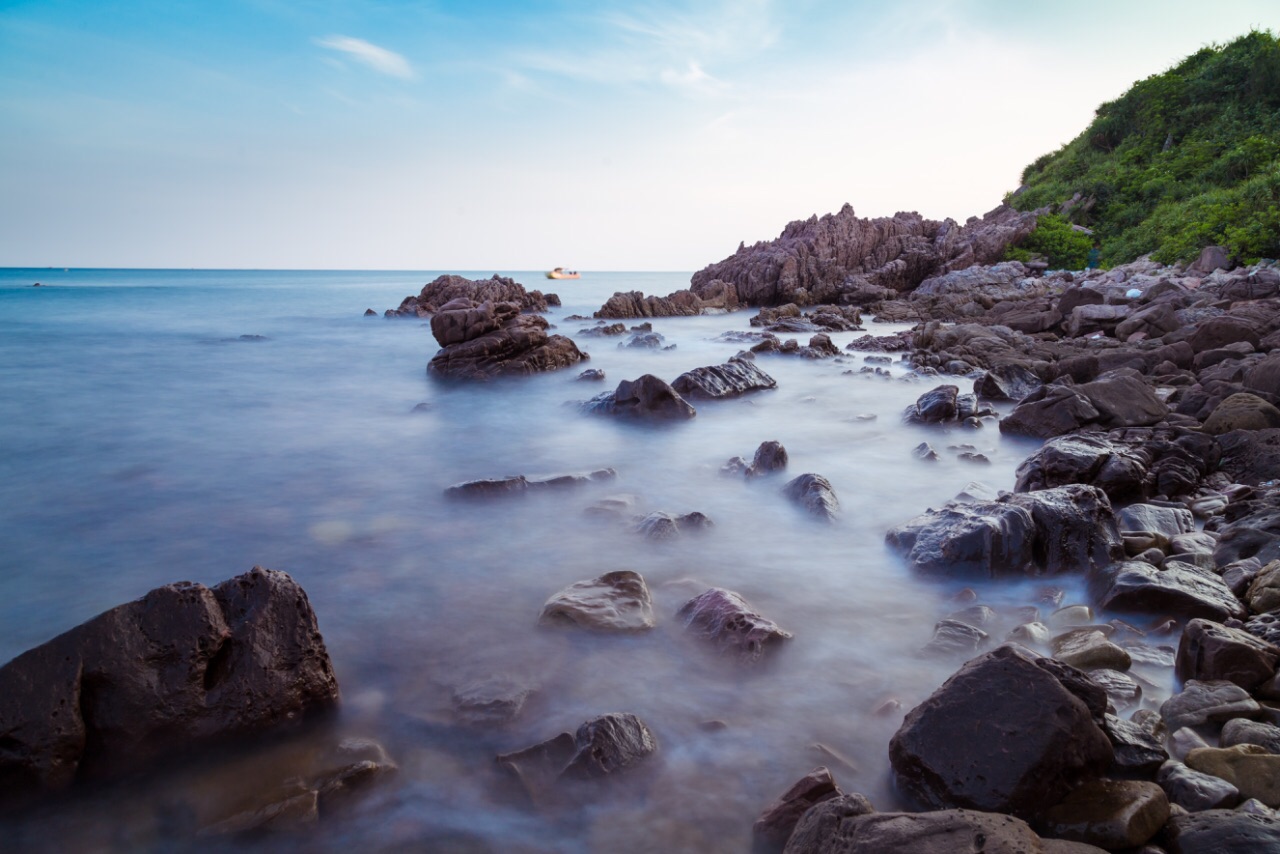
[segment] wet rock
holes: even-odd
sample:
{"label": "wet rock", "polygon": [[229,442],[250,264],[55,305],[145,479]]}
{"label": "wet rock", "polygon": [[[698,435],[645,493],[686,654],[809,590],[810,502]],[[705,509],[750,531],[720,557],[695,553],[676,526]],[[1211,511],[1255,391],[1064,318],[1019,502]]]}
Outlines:
{"label": "wet rock", "polygon": [[877,813],[859,796],[847,795],[818,805],[803,816],[783,854],[952,854],[972,851],[987,854],[1046,854],[1060,849],[1048,847],[1049,841],[1043,840],[1022,820],[1006,815],[960,809],[915,813]]}
{"label": "wet rock", "polygon": [[1157,782],[1165,791],[1170,801],[1191,812],[1232,807],[1240,800],[1239,789],[1219,777],[1193,770],[1181,762],[1169,761],[1160,766],[1157,776]]}
{"label": "wet rock", "polygon": [[783,495],[815,517],[824,521],[834,521],[839,510],[839,503],[833,488],[829,481],[823,476],[813,473],[805,473],[788,482],[783,488]]}
{"label": "wet rock", "polygon": [[[1096,668],[1088,671],[1091,679],[1106,691],[1108,698],[1117,710],[1124,711],[1136,705],[1142,699],[1142,688],[1135,679],[1124,672],[1109,668]],[[1129,654],[1125,652],[1126,660]]]}
{"label": "wet rock", "polygon": [[646,374],[634,380],[623,380],[615,391],[596,396],[584,404],[585,411],[631,418],[667,420],[686,420],[696,416],[696,411],[673,387],[654,375]]}
{"label": "wet rock", "polygon": [[550,786],[562,779],[599,778],[627,770],[657,751],[657,743],[648,727],[636,715],[625,713],[610,713],[584,722],[573,735],[564,732],[550,740],[516,752],[497,756],[497,762],[514,773],[535,799]]}
{"label": "wet rock", "polygon": [[1204,748],[1193,750],[1187,755],[1185,762],[1191,769],[1223,779],[1237,788],[1243,798],[1255,798],[1272,808],[1280,806],[1280,755],[1269,753],[1265,748],[1252,744],[1241,744],[1228,748]]}
{"label": "wet rock", "polygon": [[921,443],[913,449],[913,456],[917,459],[924,461],[937,461],[939,456],[934,448],[927,443]]}
{"label": "wet rock", "polygon": [[514,303],[519,311],[546,312],[550,304],[549,298],[538,291],[526,291],[522,285],[507,277],[494,276],[486,280],[471,280],[455,275],[442,275],[425,286],[417,296],[406,297],[397,309],[386,311],[387,316],[425,317],[442,310],[450,303],[460,300],[469,303]]}
{"label": "wet rock", "polygon": [[999,429],[1002,434],[1022,436],[1045,439],[1063,435],[1100,420],[1100,414],[1086,396],[1067,386],[1050,385],[1028,395],[1005,417],[1000,420]]}
{"label": "wet rock", "polygon": [[1085,626],[1091,623],[1094,618],[1093,610],[1089,606],[1080,604],[1073,604],[1058,608],[1049,616],[1048,621],[1053,627]]}
{"label": "wet rock", "polygon": [[662,541],[675,539],[687,533],[695,533],[708,530],[714,526],[711,520],[703,514],[696,511],[678,516],[660,511],[649,514],[638,521],[635,526],[634,531],[651,541]]}
{"label": "wet rock", "polygon": [[1105,668],[1122,671],[1130,668],[1131,662],[1129,654],[1122,648],[1110,642],[1100,630],[1085,629],[1067,633],[1054,639],[1052,645],[1054,657],[1066,664],[1084,671]]}
{"label": "wet rock", "polygon": [[1179,760],[1185,759],[1186,755],[1192,750],[1210,746],[1196,731],[1187,725],[1171,732],[1168,741],[1168,745],[1171,756]]}
{"label": "wet rock", "polygon": [[1262,614],[1280,610],[1280,560],[1275,560],[1260,568],[1255,576],[1248,586],[1245,598],[1251,612],[1258,614]]}
{"label": "wet rock", "polygon": [[1051,574],[1089,570],[1107,565],[1122,556],[1122,545],[1108,498],[1104,492],[1096,487],[1075,484],[1004,496],[999,501],[1025,508],[1030,512],[1035,526],[1034,557],[1037,564],[1044,572]]}
{"label": "wet rock", "polygon": [[141,599],[112,609],[0,667],[0,794],[25,796],[69,786],[74,780],[107,775],[148,764],[173,751],[220,738],[256,734],[336,705],[339,688],[312,610],[303,589],[285,573],[256,567],[211,589],[188,581],[155,589]]}
{"label": "wet rock", "polygon": [[1101,721],[1106,695],[1076,670],[1006,645],[968,662],[929,698],[910,712],[890,743],[890,760],[902,789],[928,807],[954,806],[1033,816],[1060,800],[1073,786],[1101,775],[1114,759],[1110,741],[1094,719]]}
{"label": "wet rock", "polygon": [[501,726],[516,720],[532,692],[532,688],[524,682],[509,677],[491,676],[457,686],[452,693],[452,706],[457,719],[465,725],[480,727]]}
{"label": "wet rock", "polygon": [[620,570],[607,573],[591,580],[576,582],[553,595],[544,606],[540,619],[542,624],[557,625],[567,624],[600,631],[629,632],[646,630],[655,626],[650,593],[641,574],[628,570]]}
{"label": "wet rock", "polygon": [[1271,854],[1280,850],[1280,819],[1229,810],[1209,810],[1171,818],[1165,828],[1164,841],[1168,854],[1204,854],[1209,851],[1215,854]]}
{"label": "wet rock", "polygon": [[1162,730],[1156,717],[1156,725],[1160,729],[1130,720],[1125,720],[1114,715],[1106,714],[1104,729],[1112,744],[1115,758],[1115,767],[1124,771],[1142,774],[1151,774],[1168,760],[1168,753],[1163,746]]}
{"label": "wet rock", "polygon": [[630,335],[627,340],[617,345],[619,349],[646,349],[655,350],[660,348],[671,349],[664,347],[666,338],[659,333],[651,331],[645,331]]}
{"label": "wet rock", "polygon": [[1253,717],[1259,713],[1261,707],[1245,690],[1231,682],[1188,680],[1181,692],[1172,696],[1161,706],[1160,713],[1171,731],[1215,722],[1220,723],[1236,717]]}
{"label": "wet rock", "polygon": [[922,652],[930,655],[949,656],[965,655],[970,656],[977,652],[989,639],[988,634],[980,629],[961,621],[953,619],[944,619],[935,625],[933,636]]}
{"label": "wet rock", "polygon": [[572,340],[564,336],[547,334],[548,322],[542,316],[522,314],[519,305],[513,302],[476,304],[465,300],[451,302],[431,318],[432,331],[443,348],[428,363],[428,373],[441,378],[480,381],[506,376],[517,376],[553,370],[578,363],[585,357]]}
{"label": "wet rock", "polygon": [[445,489],[444,493],[447,498],[459,500],[483,500],[515,496],[541,490],[552,490],[582,486],[614,480],[617,476],[615,469],[607,468],[585,473],[566,474],[540,478],[531,478],[521,475],[480,479],[455,484]]}
{"label": "wet rock", "polygon": [[1006,635],[1006,640],[1030,646],[1048,646],[1052,633],[1046,625],[1038,621],[1034,621],[1016,626]]}
{"label": "wet rock", "polygon": [[981,399],[1018,402],[1041,388],[1044,381],[1029,367],[1015,363],[1008,363],[994,366],[974,382],[974,393]]}
{"label": "wet rock", "polygon": [[959,388],[954,385],[944,385],[935,388],[921,395],[914,404],[904,412],[904,420],[908,423],[940,423],[959,420]]}
{"label": "wet rock", "polygon": [[1245,631],[1227,627],[1215,622],[1194,618],[1186,626],[1178,648],[1176,670],[1179,679],[1209,681],[1225,680],[1251,691],[1275,675],[1277,662],[1280,658],[1280,648],[1258,638]]}
{"label": "wet rock", "polygon": [[1245,630],[1252,635],[1274,645],[1280,645],[1280,613],[1270,612],[1249,618],[1245,624]]}
{"label": "wet rock", "polygon": [[739,396],[747,392],[776,388],[777,382],[752,362],[744,359],[735,358],[722,365],[696,368],[678,376],[671,386],[680,394],[689,399],[721,399]]}
{"label": "wet rock", "polygon": [[706,282],[698,294],[688,289],[682,289],[664,297],[654,295],[648,296],[639,291],[619,292],[610,297],[600,309],[593,314],[597,318],[626,318],[690,316],[731,311],[741,306],[732,285],[721,282]]}
{"label": "wet rock", "polygon": [[813,806],[843,795],[827,767],[818,767],[795,783],[784,793],[764,809],[752,827],[756,836],[771,845],[780,848],[785,845],[800,818]]}
{"label": "wet rock", "polygon": [[1195,531],[1194,519],[1188,510],[1147,504],[1133,504],[1121,509],[1117,514],[1117,522],[1121,531],[1153,532],[1168,537]]}
{"label": "wet rock", "polygon": [[757,449],[750,466],[745,472],[748,477],[757,477],[784,470],[788,462],[788,455],[784,446],[776,440],[764,441]]}
{"label": "wet rock", "polygon": [[1164,791],[1152,782],[1103,779],[1085,782],[1044,813],[1038,821],[1038,827],[1048,836],[1082,842],[1109,849],[1130,848],[1141,845],[1152,839],[1170,817],[1169,803]]}
{"label": "wet rock", "polygon": [[758,613],[737,593],[719,588],[712,588],[682,605],[676,616],[683,621],[687,630],[697,633],[717,646],[722,652],[733,653],[741,662],[749,664],[757,662],[780,641],[791,638],[791,634]]}
{"label": "wet rock", "polygon": [[1220,747],[1231,747],[1241,744],[1251,744],[1259,746],[1271,753],[1280,754],[1280,727],[1266,723],[1248,720],[1244,718],[1237,718],[1229,721],[1224,725],[1220,738]]}
{"label": "wet rock", "polygon": [[601,369],[587,369],[578,374],[575,380],[592,382],[599,381],[604,381],[606,377],[605,371]]}
{"label": "wet rock", "polygon": [[1126,561],[1092,574],[1090,584],[1100,605],[1112,610],[1159,614],[1168,613],[1191,618],[1200,617],[1218,622],[1244,616],[1244,608],[1232,592],[1216,575],[1176,561],[1169,561],[1163,570],[1144,562]]}

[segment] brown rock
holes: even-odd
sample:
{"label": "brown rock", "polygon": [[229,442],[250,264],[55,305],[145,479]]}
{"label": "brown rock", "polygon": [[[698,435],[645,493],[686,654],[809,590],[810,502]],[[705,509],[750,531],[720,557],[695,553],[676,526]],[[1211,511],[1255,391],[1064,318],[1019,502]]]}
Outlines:
{"label": "brown rock", "polygon": [[753,826],[753,832],[766,842],[780,847],[785,845],[801,816],[814,805],[843,795],[827,767],[818,767],[795,783],[784,793],[765,808]]}
{"label": "brown rock", "polygon": [[1161,787],[1151,782],[1101,779],[1084,783],[1056,805],[1048,809],[1038,821],[1038,827],[1044,835],[1092,844],[1105,849],[1133,848],[1144,844],[1153,838],[1170,816],[1169,801]]}

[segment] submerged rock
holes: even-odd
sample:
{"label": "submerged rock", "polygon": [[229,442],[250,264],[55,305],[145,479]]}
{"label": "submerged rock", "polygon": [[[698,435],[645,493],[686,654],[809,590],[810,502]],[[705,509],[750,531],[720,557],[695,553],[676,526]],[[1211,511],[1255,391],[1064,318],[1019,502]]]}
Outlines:
{"label": "submerged rock", "polygon": [[758,613],[737,593],[719,588],[712,588],[682,605],[676,616],[683,621],[687,629],[701,635],[725,652],[733,652],[740,662],[751,664],[758,661],[781,640],[790,639],[792,635]]}
{"label": "submerged rock", "polygon": [[739,396],[748,392],[775,388],[777,384],[775,380],[747,359],[734,358],[721,365],[696,368],[681,375],[672,383],[672,388],[684,397],[692,399],[721,399]]}
{"label": "submerged rock", "polygon": [[812,515],[824,521],[833,522],[839,509],[839,502],[829,481],[823,476],[813,473],[805,473],[788,482],[783,488],[783,494]]}
{"label": "submerged rock", "polygon": [[186,581],[155,589],[141,599],[112,609],[0,667],[0,793],[19,796],[66,787],[79,778],[102,776],[147,765],[176,750],[223,737],[252,735],[335,706],[339,688],[312,609],[302,588],[285,573],[258,567],[212,588]]}
{"label": "submerged rock", "polygon": [[549,740],[515,752],[496,756],[497,763],[515,774],[535,800],[550,786],[563,779],[598,778],[625,771],[657,751],[657,742],[649,728],[635,715],[627,713],[610,713],[584,722],[573,736],[566,732]]}
{"label": "submerged rock", "polygon": [[641,574],[628,570],[619,570],[604,574],[594,579],[574,583],[553,595],[544,606],[540,619],[543,624],[566,624],[603,631],[628,632],[647,630],[655,626],[651,596]]}
{"label": "submerged rock", "polygon": [[777,847],[785,845],[800,818],[815,805],[843,795],[827,767],[818,767],[795,783],[784,793],[764,809],[752,827],[755,836]]}
{"label": "submerged rock", "polygon": [[673,387],[654,375],[646,374],[634,380],[622,380],[614,392],[599,395],[584,403],[584,411],[633,418],[647,418],[665,420],[686,420],[696,417],[696,411]]}

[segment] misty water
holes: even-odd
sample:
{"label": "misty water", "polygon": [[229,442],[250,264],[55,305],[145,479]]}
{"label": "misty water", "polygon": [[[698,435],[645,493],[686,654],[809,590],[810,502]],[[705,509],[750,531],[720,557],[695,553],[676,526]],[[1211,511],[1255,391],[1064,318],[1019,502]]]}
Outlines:
{"label": "misty water", "polygon": [[[730,401],[699,402],[692,422],[663,425],[618,422],[568,406],[647,372],[670,380],[690,368],[724,362],[745,346],[716,339],[725,331],[749,329],[749,313],[652,321],[672,351],[618,349],[619,339],[578,337],[586,316],[618,289],[664,294],[688,285],[688,274],[585,274],[581,281],[547,282],[537,272],[510,273],[527,287],[556,291],[564,302],[548,318],[592,356],[582,367],[489,384],[441,384],[424,372],[437,345],[424,321],[361,316],[417,293],[436,273],[6,270],[0,281],[0,662],[157,586],[183,579],[214,584],[258,565],[289,572],[309,594],[342,689],[341,713],[306,740],[360,735],[381,741],[401,770],[308,833],[192,842],[171,818],[176,808],[211,822],[240,794],[288,773],[293,741],[258,747],[226,768],[210,759],[133,783],[93,789],[0,827],[19,849],[120,851],[259,846],[265,850],[746,851],[759,809],[812,768],[827,764],[844,790],[865,793],[880,810],[903,806],[890,780],[886,745],[904,715],[962,663],[920,654],[937,620],[967,605],[963,583],[917,579],[884,544],[885,530],[954,497],[974,481],[1005,490],[1034,444],[1001,438],[993,419],[980,430],[903,426],[902,409],[943,378],[915,378],[899,359],[870,375],[862,352],[825,360],[766,355],[757,361],[779,387]],[[659,752],[636,770],[532,802],[495,762],[494,755],[528,746],[611,711],[636,713],[654,731]],[[544,601],[567,584],[621,568],[639,571],[653,591],[657,628],[623,637],[537,626]],[[759,666],[745,668],[685,634],[674,612],[710,585],[734,590],[794,636]],[[637,511],[703,512],[715,525],[705,534],[657,543],[583,513],[593,502],[619,492],[637,496]],[[612,482],[485,503],[450,502],[444,488],[474,478],[583,472],[605,467],[618,471]],[[519,718],[500,728],[462,727],[450,711],[453,690],[493,676],[534,689]],[[1021,606],[1040,605],[1047,585],[1065,589],[1063,604],[1084,600],[1078,578],[969,585],[1002,616],[990,634],[1003,639]],[[838,522],[818,523],[779,494],[785,480],[807,471],[827,476],[842,502]],[[725,461],[774,438],[791,456],[786,475],[749,481],[720,472]],[[1169,674],[1149,672],[1148,705],[1167,695]],[[911,450],[926,440],[940,452],[938,462],[919,461]],[[574,381],[587,366],[607,372],[605,384]],[[989,465],[959,459],[962,444],[988,457]],[[861,332],[831,334],[841,348]],[[865,323],[872,334],[904,327]]]}

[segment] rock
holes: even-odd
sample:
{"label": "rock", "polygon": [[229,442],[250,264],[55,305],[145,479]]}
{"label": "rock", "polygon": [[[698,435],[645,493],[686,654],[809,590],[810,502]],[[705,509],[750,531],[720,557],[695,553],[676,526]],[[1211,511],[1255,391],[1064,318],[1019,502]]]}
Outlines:
{"label": "rock", "polygon": [[1280,754],[1280,727],[1271,724],[1253,721],[1241,717],[1229,721],[1224,725],[1220,738],[1220,747],[1231,747],[1241,744],[1251,744],[1259,746],[1271,753]]}
{"label": "rock", "polygon": [[1220,468],[1230,478],[1240,483],[1253,486],[1280,478],[1280,428],[1233,431],[1218,437],[1222,455]]}
{"label": "rock", "polygon": [[932,510],[888,531],[886,542],[903,552],[916,570],[937,575],[1002,577],[1006,575],[1055,573],[1110,563],[1121,547],[1107,499],[1101,491],[1089,486],[1068,486],[1032,493],[1007,495],[995,501],[950,502],[940,510]]}
{"label": "rock", "polygon": [[610,713],[584,722],[574,735],[563,733],[545,742],[512,753],[496,756],[497,763],[515,774],[532,796],[537,797],[551,785],[563,779],[599,778],[626,770],[642,761],[657,750],[657,743],[648,727],[635,715],[623,713]]}
{"label": "rock", "polygon": [[1052,645],[1054,657],[1060,661],[1078,669],[1086,671],[1102,668],[1124,671],[1131,666],[1130,656],[1124,649],[1110,642],[1100,630],[1086,629],[1067,633],[1054,639]]}
{"label": "rock", "polygon": [[1115,758],[1115,767],[1124,771],[1147,775],[1159,768],[1169,759],[1163,744],[1163,738],[1149,727],[1135,721],[1125,720],[1110,714],[1106,714],[1104,729],[1112,744]]}
{"label": "rock", "polygon": [[722,365],[697,368],[680,375],[672,384],[672,388],[687,399],[720,399],[734,397],[753,391],[776,388],[777,382],[749,360],[735,358]]}
{"label": "rock", "polygon": [[1153,838],[1170,817],[1169,802],[1162,788],[1154,783],[1142,781],[1101,779],[1086,782],[1068,794],[1062,801],[1048,809],[1038,820],[1038,827],[1048,836],[1082,842],[1109,849],[1130,848],[1142,845]]}
{"label": "rock", "polygon": [[1030,367],[1015,363],[1009,363],[994,366],[974,382],[973,393],[982,399],[1018,402],[1043,387],[1043,381]]}
{"label": "rock", "polygon": [[1117,524],[1121,531],[1151,532],[1170,537],[1195,530],[1194,519],[1189,510],[1146,504],[1133,504],[1119,510],[1117,514]]}
{"label": "rock", "polygon": [[665,346],[665,337],[659,333],[651,331],[645,331],[630,335],[627,340],[617,345],[619,349],[648,349],[652,350],[663,349],[672,349],[675,345]]}
{"label": "rock", "polygon": [[586,402],[584,409],[590,412],[633,418],[645,418],[667,420],[686,420],[696,416],[696,411],[673,387],[654,375],[646,374],[634,380],[622,380],[614,392],[599,395]]}
{"label": "rock", "polygon": [[1094,719],[1101,720],[1106,695],[1077,671],[1008,645],[969,661],[929,698],[910,712],[890,743],[890,759],[900,787],[927,807],[955,806],[1033,816],[1055,803],[1081,782],[1098,777],[1114,761],[1111,743]]}
{"label": "rock", "polygon": [[1250,611],[1256,614],[1263,614],[1280,610],[1280,560],[1274,560],[1260,568],[1248,586],[1244,599],[1247,603]]}
{"label": "rock", "polygon": [[1029,395],[1020,402],[1010,414],[1000,420],[999,429],[1004,434],[1046,439],[1065,434],[1100,420],[1100,414],[1086,396],[1067,386],[1049,385]]}
{"label": "rock", "polygon": [[916,402],[905,411],[904,420],[908,423],[939,423],[958,420],[959,416],[958,398],[959,388],[954,385],[943,385],[921,395]]}
{"label": "rock", "polygon": [[823,476],[812,473],[805,473],[788,482],[782,490],[785,496],[815,517],[828,522],[834,521],[839,510],[839,502],[829,481]]}
{"label": "rock", "polygon": [[1171,756],[1182,761],[1191,750],[1210,746],[1193,728],[1185,726],[1170,733],[1168,744]]}
{"label": "rock", "polygon": [[[857,796],[845,796],[817,805],[802,817],[783,854],[954,854],[958,852],[981,852],[987,854],[1070,854],[1071,849],[1050,848],[1051,840],[1041,840],[1025,821],[1009,816],[961,809],[916,813],[876,813]],[[1096,853],[1098,849],[1087,847],[1079,854]]]}
{"label": "rock", "polygon": [[1095,573],[1090,580],[1091,588],[1101,607],[1122,611],[1163,614],[1168,613],[1190,618],[1200,617],[1218,622],[1244,616],[1244,608],[1228,587],[1215,575],[1187,564],[1169,560],[1163,570],[1144,562],[1126,561]]}
{"label": "rock", "polygon": [[424,317],[444,309],[449,303],[461,300],[468,303],[514,303],[519,311],[546,312],[550,304],[548,298],[538,291],[526,291],[524,287],[510,278],[495,276],[487,280],[471,280],[455,275],[442,275],[425,286],[417,296],[406,297],[397,309],[389,310],[386,314],[390,316]]}
{"label": "rock", "polygon": [[770,306],[792,302],[802,305],[825,302],[839,303],[846,292],[851,296],[867,286],[908,290],[933,275],[964,269],[976,263],[995,263],[1008,244],[1026,235],[1033,227],[1035,216],[1003,206],[961,227],[950,221],[942,223],[923,219],[917,214],[900,213],[891,219],[859,219],[848,204],[836,214],[789,223],[777,240],[740,248],[736,254],[693,275],[692,290],[699,294],[718,280],[733,284],[740,299],[748,305]]}
{"label": "rock", "polygon": [[339,687],[304,590],[285,573],[256,567],[211,589],[188,581],[157,588],[138,601],[116,607],[14,659],[0,669],[0,795],[26,796],[67,787],[74,781],[131,770],[198,743],[227,737],[253,735],[335,706]]}
{"label": "rock", "polygon": [[476,381],[487,380],[502,376],[517,376],[558,369],[577,363],[586,357],[572,340],[563,336],[546,334],[547,321],[540,316],[523,314],[515,302],[474,304],[463,301],[458,307],[440,311],[432,317],[432,331],[443,347],[430,361],[427,372],[440,378]]}
{"label": "rock", "polygon": [[577,375],[576,380],[581,381],[604,381],[606,377],[605,371],[598,369],[586,369]]}
{"label": "rock", "polygon": [[1177,730],[1183,727],[1194,727],[1214,722],[1220,723],[1236,717],[1251,717],[1257,715],[1260,710],[1259,704],[1243,689],[1231,682],[1188,680],[1181,692],[1172,696],[1161,706],[1160,713],[1170,730]]}
{"label": "rock", "polygon": [[1170,801],[1191,812],[1232,807],[1240,800],[1239,790],[1233,785],[1218,777],[1193,770],[1181,762],[1169,761],[1161,766],[1157,775],[1157,782],[1165,791]]}
{"label": "rock", "polygon": [[685,288],[665,297],[645,296],[641,291],[619,292],[610,297],[600,309],[593,314],[597,318],[625,318],[690,316],[712,313],[722,313],[740,308],[740,304],[733,287],[723,282],[708,282],[699,294]]}
{"label": "rock", "polygon": [[1115,370],[1102,375],[1093,381],[1075,385],[1075,390],[1086,397],[1099,414],[1098,423],[1109,428],[1144,426],[1155,424],[1168,416],[1168,408],[1159,399],[1151,388],[1135,370]]}
{"label": "rock", "polygon": [[462,500],[485,500],[526,494],[533,491],[568,488],[609,481],[615,479],[618,473],[610,468],[584,473],[558,475],[542,478],[531,478],[521,475],[472,480],[452,485],[444,490],[444,495],[448,498]]}
{"label": "rock", "polygon": [[990,639],[987,633],[978,628],[955,619],[944,619],[936,624],[933,636],[923,650],[927,654],[947,656],[965,655],[970,657]]}
{"label": "rock", "polygon": [[1049,439],[1040,449],[1021,463],[1016,472],[1015,492],[1025,492],[1071,484],[1089,484],[1101,488],[1113,502],[1142,496],[1147,472],[1146,460],[1129,448],[1096,434],[1071,434]]}
{"label": "rock", "polygon": [[697,633],[713,643],[723,652],[733,652],[742,663],[752,664],[758,661],[781,640],[790,639],[792,635],[758,613],[736,593],[719,588],[712,588],[682,605],[676,616],[684,622],[686,629]]}
{"label": "rock", "polygon": [[1187,340],[1195,354],[1222,348],[1241,341],[1247,342],[1256,350],[1260,344],[1260,338],[1254,324],[1242,318],[1229,315],[1225,315],[1207,319],[1199,325]]}
{"label": "rock", "polygon": [[655,626],[650,593],[641,574],[628,570],[619,570],[604,574],[592,580],[576,582],[553,595],[544,606],[540,619],[542,624],[557,625],[571,624],[578,627],[605,631],[628,632],[647,630]]}
{"label": "rock", "polygon": [[1047,646],[1050,640],[1051,635],[1049,627],[1038,621],[1016,625],[1006,636],[1006,640],[1029,646]]}
{"label": "rock", "polygon": [[674,516],[665,512],[658,511],[649,514],[641,519],[634,527],[635,532],[652,541],[663,541],[677,538],[686,533],[694,533],[707,530],[714,526],[711,520],[703,514],[696,511],[678,516]]}
{"label": "rock", "polygon": [[1228,250],[1221,246],[1206,246],[1201,252],[1197,259],[1187,270],[1191,273],[1208,274],[1220,269],[1228,270],[1232,268],[1229,258]]}
{"label": "rock", "polygon": [[934,448],[926,442],[922,442],[913,449],[913,456],[918,459],[924,461],[937,461],[939,456]]}
{"label": "rock", "polygon": [[1193,619],[1187,624],[1180,642],[1177,655],[1176,674],[1182,680],[1194,679],[1202,681],[1224,680],[1236,684],[1248,691],[1252,691],[1275,675],[1277,662],[1280,658],[1280,648],[1257,638],[1245,631],[1224,626],[1218,623],[1202,619]]}
{"label": "rock", "polygon": [[468,726],[483,727],[502,726],[516,719],[524,707],[526,701],[533,692],[531,687],[522,681],[508,677],[490,676],[458,686],[453,690],[451,699],[454,712],[460,722]]}
{"label": "rock", "polygon": [[1229,396],[1216,406],[1204,422],[1203,431],[1213,435],[1220,435],[1237,430],[1253,431],[1280,428],[1280,410],[1256,395],[1245,392],[1239,392]]}
{"label": "rock", "polygon": [[776,440],[762,442],[757,449],[750,467],[745,472],[748,477],[754,477],[761,476],[785,469],[788,461],[788,455],[784,446]]}
{"label": "rock", "polygon": [[778,798],[767,806],[753,825],[753,833],[770,845],[780,847],[785,845],[800,818],[813,806],[843,795],[827,767],[818,767],[799,780]]}
{"label": "rock", "polygon": [[1235,786],[1243,798],[1255,798],[1272,808],[1280,806],[1280,755],[1269,753],[1265,748],[1252,744],[1241,744],[1227,748],[1204,748],[1193,750],[1186,756],[1187,767],[1222,779]]}
{"label": "rock", "polygon": [[1272,854],[1280,851],[1280,819],[1228,810],[1210,810],[1171,818],[1165,828],[1164,839],[1168,854]]}

